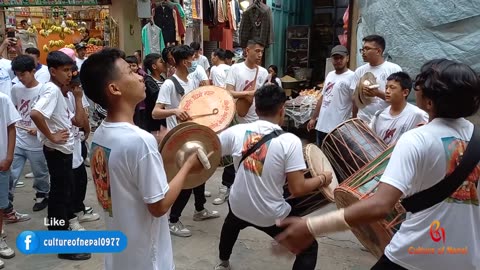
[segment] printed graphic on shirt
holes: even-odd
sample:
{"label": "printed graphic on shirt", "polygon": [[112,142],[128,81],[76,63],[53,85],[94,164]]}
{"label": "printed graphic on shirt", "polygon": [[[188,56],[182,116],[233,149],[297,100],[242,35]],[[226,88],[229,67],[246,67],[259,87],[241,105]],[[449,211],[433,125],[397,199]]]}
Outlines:
{"label": "printed graphic on shirt", "polygon": [[[467,204],[471,204],[479,206],[477,191],[480,174],[480,165],[478,165],[464,182],[450,197],[446,199],[446,202],[452,203]],[[447,175],[451,174],[454,170],[459,164],[461,160],[466,149],[467,144],[465,141],[452,137],[442,138],[443,143],[445,150],[447,158]]]}
{"label": "printed graphic on shirt", "polygon": [[108,212],[110,217],[113,217],[112,209],[111,190],[109,174],[108,163],[109,157],[111,150],[102,146],[92,143],[92,147],[91,166],[92,175],[96,188],[97,199],[104,210]]}
{"label": "printed graphic on shirt", "polygon": [[[270,141],[265,143],[258,149],[243,161],[243,165],[246,171],[250,171],[256,175],[261,176],[263,171],[263,167],[268,149]],[[254,146],[257,142],[261,140],[264,135],[260,134],[250,131],[246,131],[242,151],[242,155],[244,155],[248,149]]]}
{"label": "printed graphic on shirt", "polygon": [[18,107],[18,111],[20,114],[22,118],[23,119],[19,121],[18,125],[20,126],[27,127],[31,127],[32,125],[32,121],[30,117],[31,108],[33,107],[34,103],[34,101],[32,100],[27,100],[21,99],[20,106]]}
{"label": "printed graphic on shirt", "polygon": [[329,82],[324,88],[323,92],[324,94],[324,98],[322,103],[322,107],[325,108],[329,106],[332,100],[333,95],[332,91],[335,85],[335,82]]}
{"label": "printed graphic on shirt", "polygon": [[387,129],[384,136],[383,141],[387,143],[390,143],[390,139],[394,137],[396,130],[396,128],[391,128],[393,129]]}

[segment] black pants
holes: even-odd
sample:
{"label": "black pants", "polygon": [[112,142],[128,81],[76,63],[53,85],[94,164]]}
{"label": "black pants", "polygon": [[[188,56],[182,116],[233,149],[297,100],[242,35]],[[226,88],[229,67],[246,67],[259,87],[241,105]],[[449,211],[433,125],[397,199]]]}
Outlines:
{"label": "black pants", "polygon": [[67,230],[69,227],[69,220],[75,217],[72,206],[72,187],[74,182],[74,178],[72,166],[73,154],[65,154],[59,151],[44,146],[44,153],[49,171],[50,177],[50,188],[48,204],[48,217],[50,221],[53,217],[58,221],[63,220],[64,224],[63,226],[59,225],[52,225],[48,226],[48,230]]}
{"label": "black pants", "polygon": [[232,164],[233,165],[226,166],[224,169],[222,176],[222,184],[228,188],[229,188],[233,185],[235,177],[236,174],[234,165]]}
{"label": "black pants", "polygon": [[316,142],[318,147],[322,147],[321,146],[323,142],[323,141],[328,134],[317,130],[315,130],[316,132]]}
{"label": "black pants", "polygon": [[[233,247],[239,235],[240,231],[248,227],[253,227],[267,234],[273,238],[282,232],[284,230],[275,225],[268,227],[261,227],[254,225],[235,216],[229,207],[229,212],[222,227],[220,242],[219,247],[220,260],[225,261],[229,260],[232,252]],[[292,270],[314,270],[317,262],[318,244],[316,240],[315,240],[310,247],[300,254],[297,255]]]}
{"label": "black pants", "polygon": [[87,147],[86,141],[82,141],[81,144],[81,155],[84,161],[85,161],[85,160],[87,157],[88,152]]}
{"label": "black pants", "polygon": [[78,168],[74,169],[73,170],[74,179],[72,187],[73,187],[72,193],[72,202],[73,212],[76,213],[83,211],[84,211],[85,207],[84,202],[86,194],[87,188],[87,183],[88,179],[87,176],[87,172],[84,164],[82,163]]}
{"label": "black pants", "polygon": [[205,194],[205,184],[204,184],[192,189],[186,189],[182,190],[174,203],[171,208],[169,221],[172,223],[178,222],[182,212],[186,206],[191,195],[193,190],[195,201],[195,207],[196,211],[202,211],[206,202]]}
{"label": "black pants", "polygon": [[372,270],[408,270],[390,261],[384,254],[378,261],[371,269]]}

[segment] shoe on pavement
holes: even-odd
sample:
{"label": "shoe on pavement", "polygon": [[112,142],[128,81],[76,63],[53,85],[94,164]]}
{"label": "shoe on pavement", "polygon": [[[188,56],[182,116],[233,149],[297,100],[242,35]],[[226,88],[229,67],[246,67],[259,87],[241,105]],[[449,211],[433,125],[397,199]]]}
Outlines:
{"label": "shoe on pavement", "polygon": [[35,212],[40,211],[44,209],[48,206],[48,198],[42,197],[38,197],[34,199],[35,201],[35,203],[33,207],[33,211]]}
{"label": "shoe on pavement", "polygon": [[210,211],[207,209],[202,209],[204,210],[197,212],[196,210],[193,217],[194,222],[195,221],[199,221],[216,218],[220,217],[219,212],[217,211]]}
{"label": "shoe on pavement", "polygon": [[172,234],[176,236],[183,237],[189,237],[192,235],[191,231],[184,226],[179,220],[178,222],[169,224],[170,232]]}
{"label": "shoe on pavement", "polygon": [[88,156],[84,161],[84,165],[87,167],[90,167],[90,160]]}
{"label": "shoe on pavement", "polygon": [[57,255],[59,259],[72,260],[76,261],[83,260],[87,260],[91,258],[91,254],[89,253],[79,253],[77,254],[59,254]]}
{"label": "shoe on pavement", "polygon": [[74,214],[77,216],[79,223],[86,222],[96,221],[100,219],[100,218],[99,214],[95,213],[85,213],[85,211],[81,211],[77,213]]}
{"label": "shoe on pavement", "polygon": [[230,189],[224,186],[221,186],[219,190],[219,194],[218,198],[214,199],[212,203],[215,205],[220,205],[224,203],[228,200]]}
{"label": "shoe on pavement", "polygon": [[81,226],[77,217],[76,217],[69,220],[69,230],[72,231],[85,231],[85,229],[82,225]]}
{"label": "shoe on pavement", "polygon": [[31,172],[26,174],[25,173],[25,178],[34,178],[33,172]]}
{"label": "shoe on pavement", "polygon": [[3,238],[0,238],[0,257],[6,259],[14,258],[15,254],[14,250],[9,247],[8,246],[6,242],[5,238],[1,237]]}
{"label": "shoe on pavement", "polygon": [[15,186],[15,188],[21,188],[25,186],[25,183],[22,181],[18,181]]}
{"label": "shoe on pavement", "polygon": [[229,262],[230,261],[223,261],[219,263],[219,264],[215,266],[214,270],[230,270],[231,268]]}
{"label": "shoe on pavement", "polygon": [[3,269],[4,267],[4,263],[1,259],[0,261],[0,269]]}
{"label": "shoe on pavement", "polygon": [[11,223],[15,223],[27,221],[31,219],[31,218],[28,214],[24,214],[18,213],[14,208],[11,212],[3,214],[4,222],[7,224]]}
{"label": "shoe on pavement", "polygon": [[5,228],[5,224],[4,226],[3,224],[0,237],[2,238],[6,238],[7,236],[7,234],[4,228]]}
{"label": "shoe on pavement", "polygon": [[210,191],[204,191],[204,196],[207,197],[211,197],[212,195]]}
{"label": "shoe on pavement", "polygon": [[85,208],[84,213],[88,214],[92,214],[93,212],[93,208],[89,206],[85,206]]}

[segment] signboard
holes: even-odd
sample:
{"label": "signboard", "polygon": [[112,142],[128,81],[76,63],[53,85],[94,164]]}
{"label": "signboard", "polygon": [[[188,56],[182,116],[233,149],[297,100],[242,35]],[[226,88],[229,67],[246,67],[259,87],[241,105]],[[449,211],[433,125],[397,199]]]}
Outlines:
{"label": "signboard", "polygon": [[81,6],[102,5],[107,5],[111,4],[111,0],[0,0],[0,7],[11,7],[34,6]]}

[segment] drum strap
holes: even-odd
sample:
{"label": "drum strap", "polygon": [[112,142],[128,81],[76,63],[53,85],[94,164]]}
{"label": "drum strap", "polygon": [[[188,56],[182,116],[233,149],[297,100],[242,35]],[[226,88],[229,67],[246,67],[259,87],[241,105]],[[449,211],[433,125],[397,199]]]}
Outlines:
{"label": "drum strap", "polygon": [[278,130],[278,129],[264,136],[254,145],[245,152],[242,157],[239,163],[239,165],[249,156],[259,149],[261,146],[270,140],[279,136],[284,133],[286,133],[282,130]]}
{"label": "drum strap", "polygon": [[182,97],[183,97],[185,93],[184,89],[180,84],[176,77],[172,75],[169,79],[173,82],[177,93]]}
{"label": "drum strap", "polygon": [[480,160],[480,126],[475,125],[472,137],[459,164],[453,172],[438,183],[430,188],[415,194],[402,200],[401,204],[408,212],[415,213],[429,208],[443,201],[456,191],[461,186],[478,164]]}

